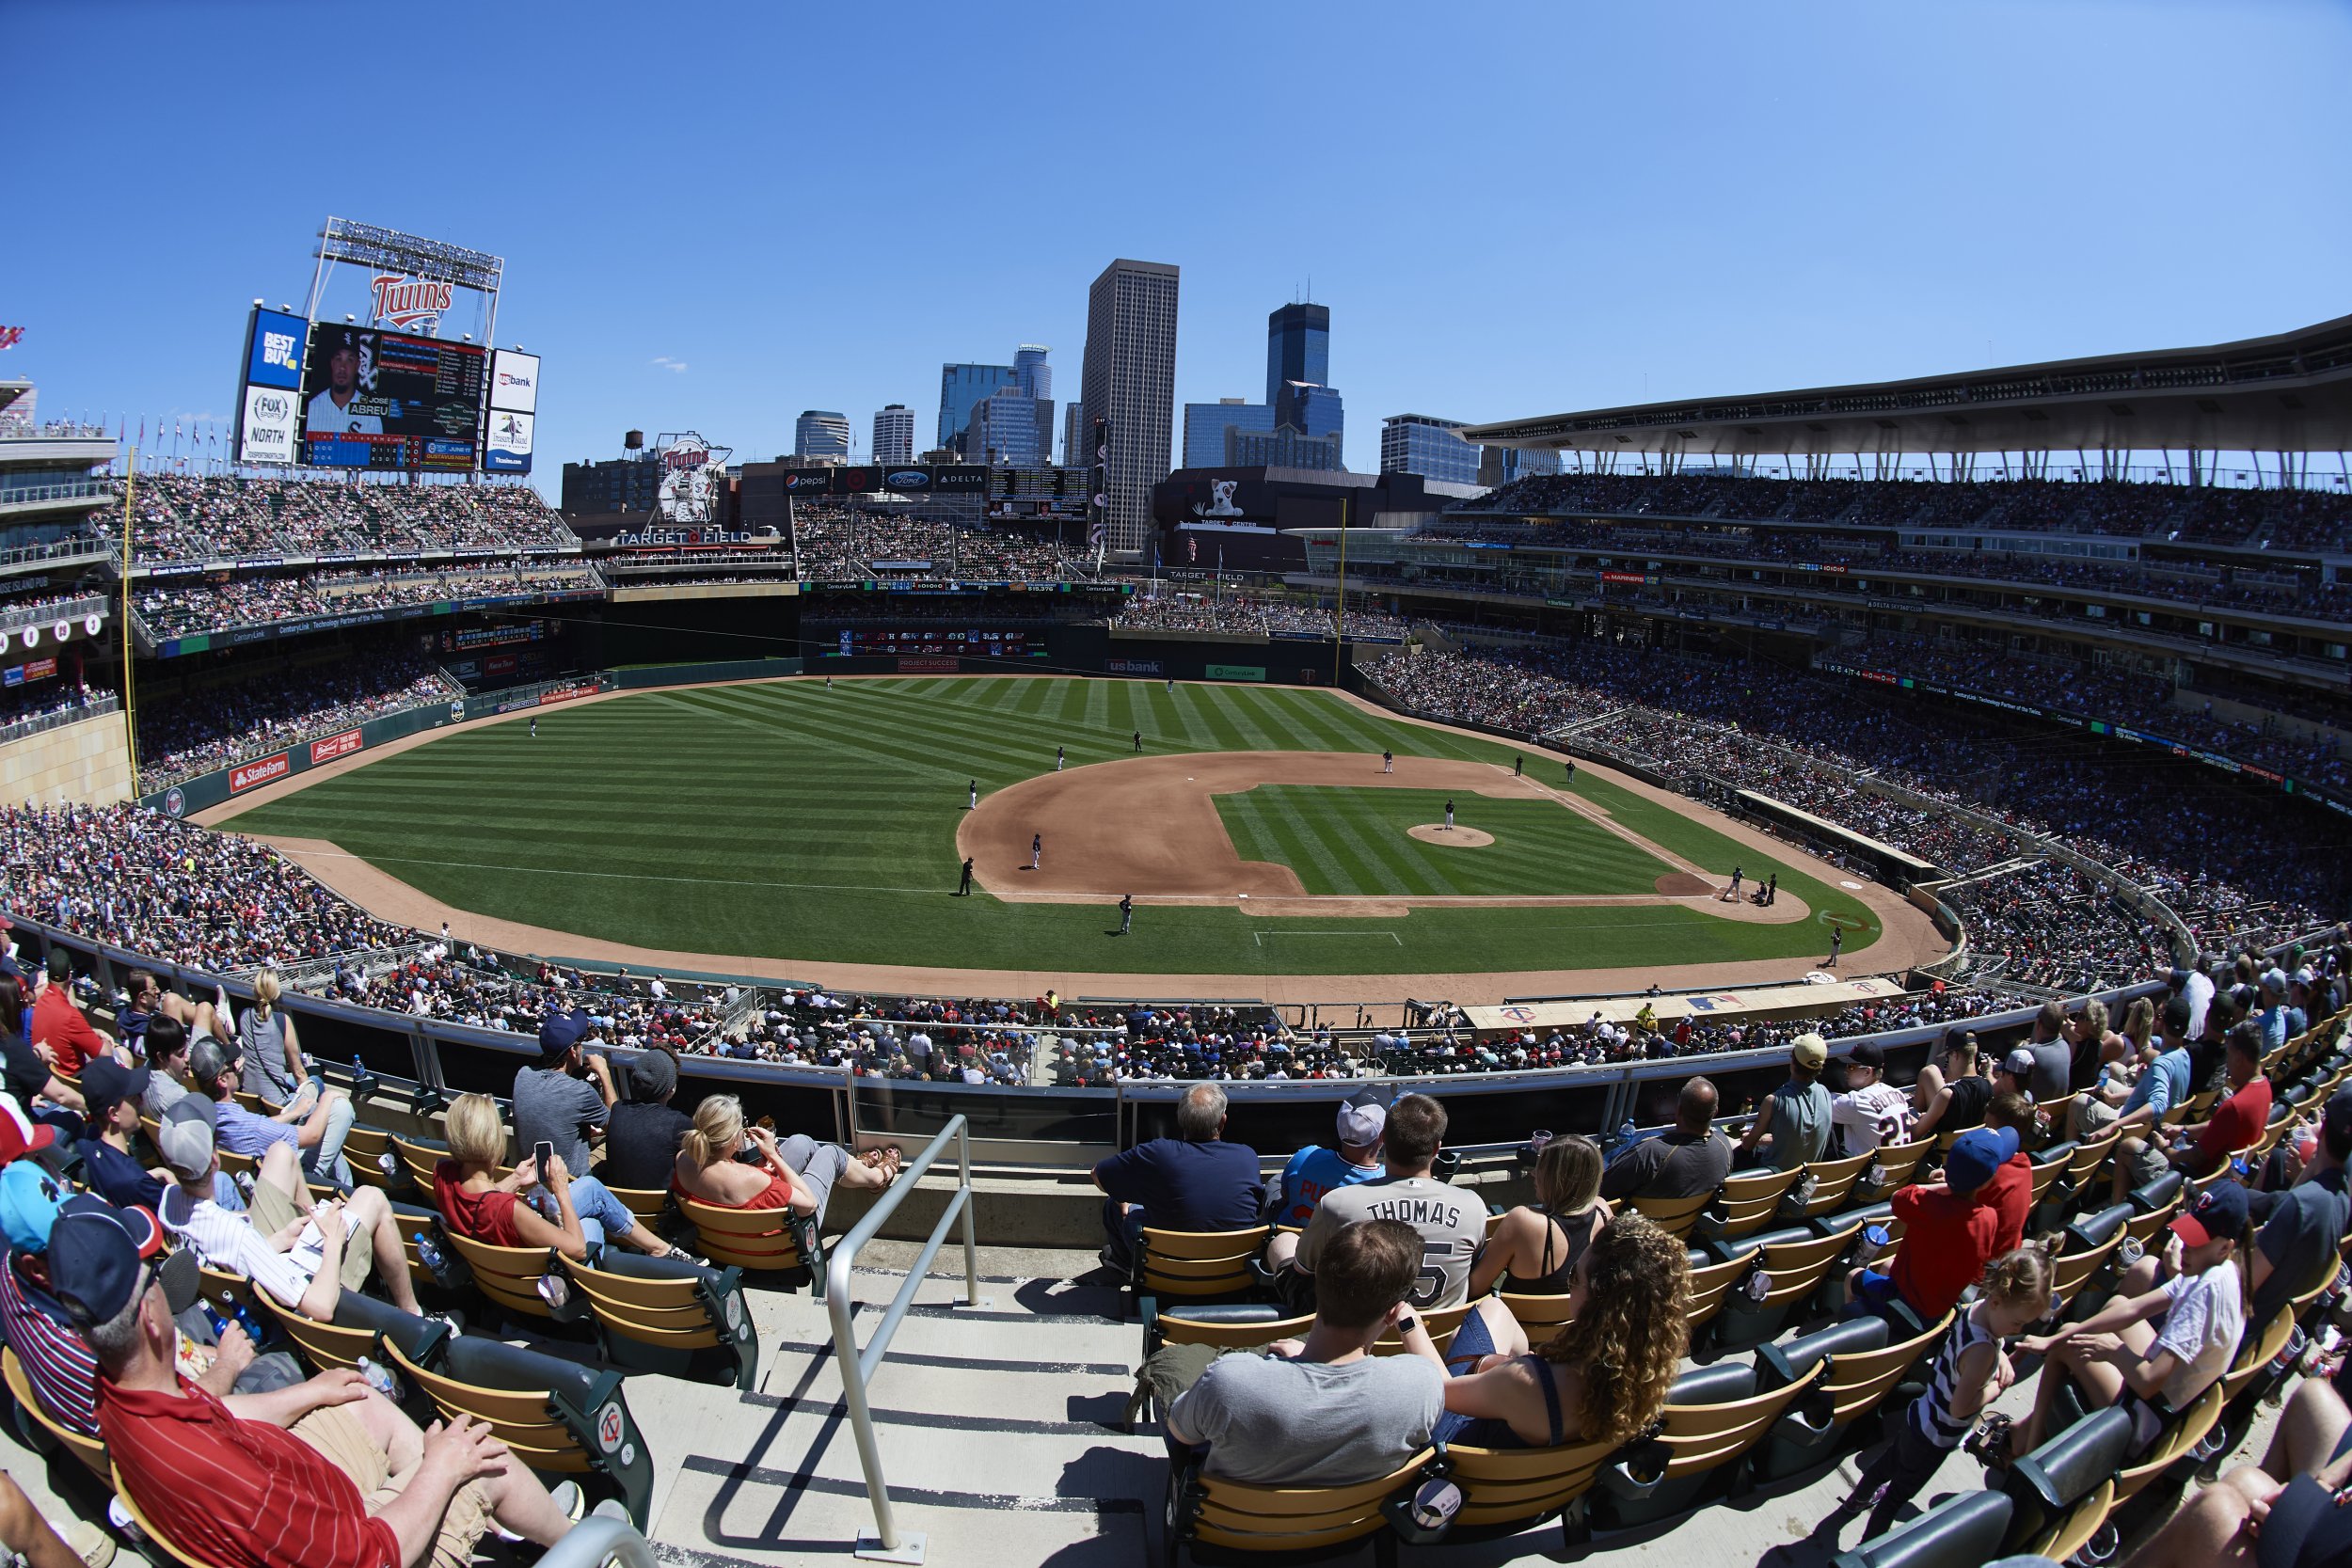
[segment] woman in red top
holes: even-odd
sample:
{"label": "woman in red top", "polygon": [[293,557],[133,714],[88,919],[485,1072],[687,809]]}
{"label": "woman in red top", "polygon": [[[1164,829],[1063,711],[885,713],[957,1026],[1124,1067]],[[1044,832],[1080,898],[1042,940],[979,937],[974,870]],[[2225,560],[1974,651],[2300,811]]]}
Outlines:
{"label": "woman in red top", "polygon": [[[799,1133],[780,1142],[765,1127],[746,1127],[739,1099],[728,1094],[707,1097],[697,1105],[691,1128],[683,1134],[671,1185],[678,1195],[718,1207],[751,1210],[782,1209],[820,1219],[833,1187],[880,1188],[888,1186],[899,1169],[896,1149],[884,1149],[857,1160],[837,1145],[819,1144]],[[758,1156],[755,1163],[737,1159],[748,1144]]]}
{"label": "woman in red top", "polygon": [[611,1239],[640,1252],[695,1263],[702,1260],[662,1241],[646,1227],[594,1176],[573,1177],[559,1155],[542,1172],[529,1157],[502,1179],[495,1174],[506,1146],[506,1132],[495,1101],[487,1095],[461,1095],[450,1107],[445,1127],[453,1156],[437,1164],[435,1184],[437,1207],[452,1233],[491,1245],[552,1248],[574,1261],[586,1261],[592,1247]]}

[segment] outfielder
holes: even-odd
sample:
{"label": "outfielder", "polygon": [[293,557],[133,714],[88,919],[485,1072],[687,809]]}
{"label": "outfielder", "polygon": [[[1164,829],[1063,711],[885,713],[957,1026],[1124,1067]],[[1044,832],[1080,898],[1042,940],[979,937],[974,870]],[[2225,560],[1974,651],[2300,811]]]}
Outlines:
{"label": "outfielder", "polygon": [[967,809],[977,809],[977,779],[968,782],[968,793],[969,797]]}
{"label": "outfielder", "polygon": [[1133,914],[1133,900],[1132,894],[1123,895],[1118,906],[1121,921],[1118,933],[1123,936],[1130,933]]}
{"label": "outfielder", "polygon": [[1065,760],[1064,749],[1057,745],[1057,749],[1056,768],[1057,772],[1063,770]]}

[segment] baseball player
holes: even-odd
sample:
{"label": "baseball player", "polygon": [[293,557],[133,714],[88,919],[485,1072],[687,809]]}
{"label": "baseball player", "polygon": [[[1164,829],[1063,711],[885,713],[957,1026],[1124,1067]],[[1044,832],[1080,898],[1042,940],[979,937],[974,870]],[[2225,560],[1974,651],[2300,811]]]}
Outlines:
{"label": "baseball player", "polygon": [[1444,806],[1445,829],[1450,832],[1454,826],[1454,817],[1455,814],[1454,803],[1449,798]]}
{"label": "baseball player", "polygon": [[1523,777],[1524,771],[1524,754],[1515,754],[1514,763],[1514,778]]}
{"label": "baseball player", "polygon": [[968,856],[961,861],[961,882],[956,896],[968,896],[971,893],[973,881],[974,859]]}
{"label": "baseball player", "polygon": [[538,720],[534,714],[529,721],[529,737],[535,739],[538,730]]}
{"label": "baseball player", "polygon": [[1730,896],[1732,901],[1737,901],[1744,877],[1743,868],[1736,864],[1730,882]]}
{"label": "baseball player", "polygon": [[1134,732],[1133,740],[1135,752],[1140,753],[1143,750],[1143,743],[1139,730]]}
{"label": "baseball player", "polygon": [[971,779],[968,784],[968,810],[977,809],[977,795],[976,779]]}
{"label": "baseball player", "polygon": [[1065,752],[1063,748],[1057,744],[1057,751],[1056,768],[1057,772],[1063,770],[1065,760]]}
{"label": "baseball player", "polygon": [[1565,765],[1566,782],[1572,784],[1576,773],[1576,762],[1572,759],[1567,759]]}
{"label": "baseball player", "polygon": [[1382,755],[1383,768],[1383,774],[1393,773],[1393,758],[1392,752],[1384,749]]}
{"label": "baseball player", "polygon": [[1833,928],[1833,936],[1830,954],[1825,967],[1836,967],[1842,947],[1843,928],[1842,925],[1835,925]]}
{"label": "baseball player", "polygon": [[1133,900],[1132,894],[1123,895],[1118,906],[1120,917],[1120,934],[1123,936],[1130,933],[1133,915]]}
{"label": "baseball player", "polygon": [[1039,870],[1041,858],[1041,833],[1033,833],[1032,859],[1029,867],[1031,871]]}

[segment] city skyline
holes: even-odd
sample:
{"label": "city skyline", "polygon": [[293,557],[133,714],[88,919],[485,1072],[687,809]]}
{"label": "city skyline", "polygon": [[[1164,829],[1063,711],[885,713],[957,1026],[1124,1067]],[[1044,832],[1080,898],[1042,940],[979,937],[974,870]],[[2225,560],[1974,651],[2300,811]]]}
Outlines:
{"label": "city skyline", "polygon": [[[1176,402],[1260,395],[1267,309],[1311,296],[1345,324],[1346,466],[1375,470],[1381,420],[1424,408],[1470,421],[2259,337],[2340,315],[2352,215],[2326,199],[2347,161],[2333,63],[2352,55],[2352,11],[2294,1],[2225,11],[2152,4],[1743,8],[1697,0],[1679,48],[1660,53],[1641,18],[1515,7],[1417,39],[1412,71],[1467,85],[1481,107],[1399,139],[1359,135],[1321,142],[1311,182],[1263,168],[1264,112],[1300,57],[1340,81],[1398,71],[1394,8],[1316,8],[1255,18],[1263,47],[1238,53],[1215,14],[1121,15],[907,54],[885,81],[809,83],[775,111],[748,114],[768,59],[870,48],[874,29],[849,13],[731,18],[699,92],[655,126],[603,124],[573,104],[640,90],[642,61],[610,43],[637,13],[583,0],[563,28],[420,0],[403,17],[428,33],[464,25],[475,42],[410,85],[404,116],[454,136],[469,133],[524,55],[573,90],[538,110],[540,133],[504,139],[495,180],[422,180],[398,160],[342,160],[327,182],[263,174],[237,185],[140,177],[159,160],[151,114],[89,114],[70,72],[26,71],[19,118],[91,169],[119,169],[140,193],[135,211],[102,201],[72,229],[34,222],[8,258],[0,320],[25,329],[0,372],[36,381],[45,415],[119,419],[230,422],[234,340],[252,297],[303,304],[316,230],[329,212],[493,252],[507,261],[496,337],[544,357],[535,481],[549,488],[562,461],[618,456],[624,430],[702,430],[749,460],[788,451],[800,409],[850,409],[860,448],[867,411],[907,403],[924,435],[930,377],[957,354],[1050,342],[1065,365],[1084,355],[1084,286],[1112,256],[1160,257],[1184,269]],[[1050,207],[971,201],[946,246],[928,212],[850,230],[813,215],[832,198],[777,168],[833,167],[839,186],[890,194],[962,127],[959,92],[994,78],[1063,83],[1036,108],[1040,139],[1094,147],[1120,177],[1062,182]],[[25,59],[75,59],[104,44],[122,102],[171,103],[175,146],[233,146],[247,124],[238,96],[186,93],[188,81],[234,78],[251,65],[230,7],[24,3],[11,8],[11,37]],[[2128,207],[2091,197],[2056,154],[2105,144],[2155,104],[2206,102],[2232,101],[2227,122],[2174,150]],[[1631,125],[1640,125],[1645,166],[1708,172],[1703,182],[1601,170],[1593,188],[1465,182],[1462,171],[1531,136],[1592,155]],[[690,229],[653,223],[594,231],[580,219],[601,194],[680,177],[721,196]],[[306,15],[305,47],[363,61],[381,50],[363,12]],[[1177,146],[1154,140],[1181,80],[1200,120]],[[1602,59],[1611,66],[1559,92],[1563,61]],[[2200,189],[2263,221],[2215,223]],[[1723,155],[1770,145],[1758,180]],[[464,298],[443,330],[484,332]],[[128,243],[133,226],[172,237],[167,251]],[[365,294],[361,268],[341,268],[329,287]],[[1089,71],[1103,55],[1149,71]]]}

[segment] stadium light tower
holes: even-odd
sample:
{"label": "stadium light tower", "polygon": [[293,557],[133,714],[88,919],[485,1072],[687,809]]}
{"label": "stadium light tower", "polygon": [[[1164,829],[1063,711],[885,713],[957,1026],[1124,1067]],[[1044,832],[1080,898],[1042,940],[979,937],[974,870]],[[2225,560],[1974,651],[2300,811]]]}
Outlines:
{"label": "stadium light tower", "polygon": [[314,276],[306,314],[314,323],[320,295],[334,262],[341,261],[390,270],[424,280],[448,283],[487,295],[487,326],[484,341],[493,341],[503,262],[500,257],[442,242],[329,215],[319,232]]}

